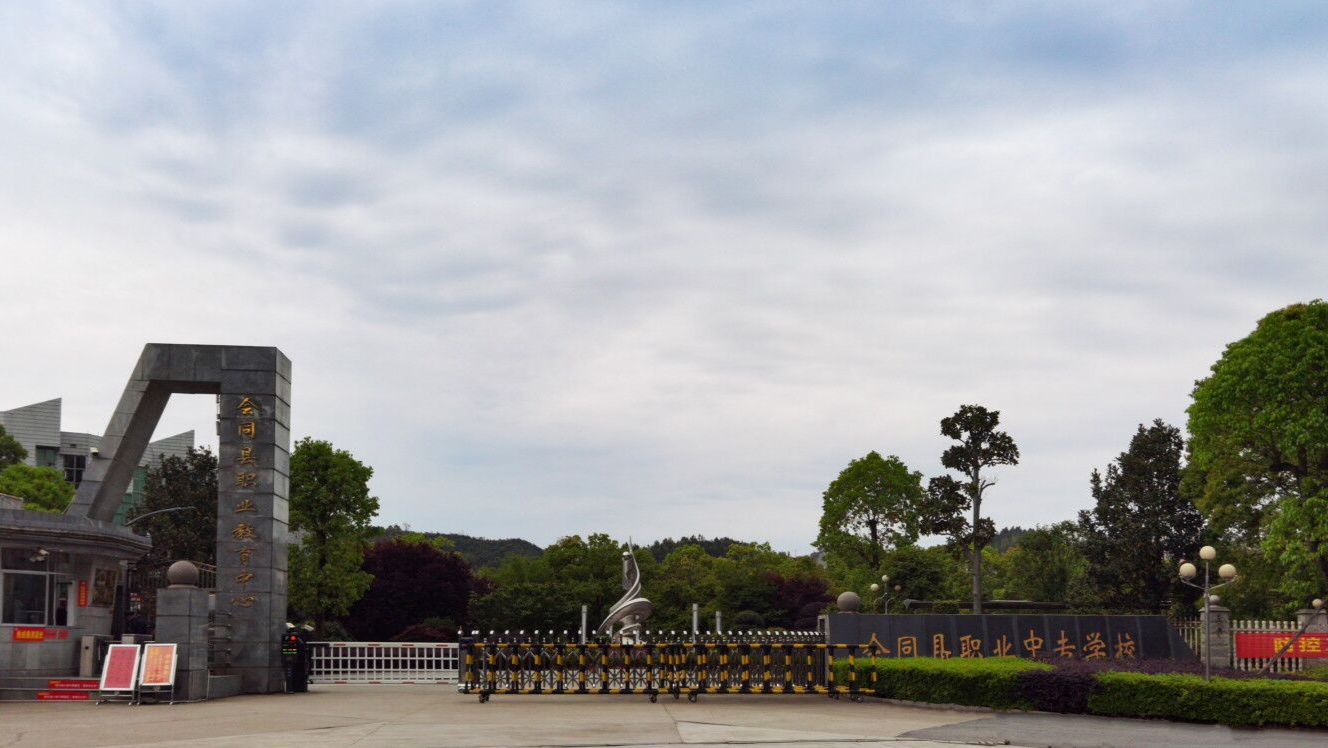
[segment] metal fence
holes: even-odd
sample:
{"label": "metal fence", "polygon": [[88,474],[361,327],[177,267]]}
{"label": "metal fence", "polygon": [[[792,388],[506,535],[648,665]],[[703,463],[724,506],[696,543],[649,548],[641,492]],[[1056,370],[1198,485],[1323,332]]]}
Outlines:
{"label": "metal fence", "polygon": [[[875,647],[782,641],[641,643],[633,644],[545,642],[474,642],[463,640],[461,650],[463,667],[458,690],[477,695],[484,702],[493,694],[643,694],[655,701],[661,693],[696,701],[698,694],[858,694],[856,661],[876,657]],[[836,683],[833,661],[840,658],[848,665],[844,682]],[[869,678],[876,679],[874,666]]]}
{"label": "metal fence", "polygon": [[459,652],[457,643],[413,642],[310,642],[311,665],[309,684],[401,684],[456,683],[458,679]]}
{"label": "metal fence", "polygon": [[[1256,672],[1268,665],[1269,658],[1241,658],[1236,656],[1236,636],[1240,634],[1255,633],[1285,633],[1292,637],[1301,628],[1296,621],[1274,620],[1234,620],[1231,624],[1229,648],[1230,658],[1226,663],[1213,663],[1222,667],[1229,667],[1239,671]],[[1202,619],[1173,620],[1173,626],[1197,656],[1202,657],[1204,632]],[[1306,664],[1306,660],[1283,655],[1273,665],[1271,672],[1300,672]]]}

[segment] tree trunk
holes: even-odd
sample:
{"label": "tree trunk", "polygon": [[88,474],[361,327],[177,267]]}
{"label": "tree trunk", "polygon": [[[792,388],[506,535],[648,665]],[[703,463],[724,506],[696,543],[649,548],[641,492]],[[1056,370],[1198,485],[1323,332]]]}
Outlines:
{"label": "tree trunk", "polygon": [[[982,589],[981,566],[981,550],[975,537],[973,542],[972,561],[972,609],[974,614],[982,614]],[[977,516],[976,507],[975,509],[975,522]]]}
{"label": "tree trunk", "polygon": [[973,512],[972,531],[973,535],[972,550],[972,613],[977,614],[982,614],[981,548],[979,543],[978,526],[980,515],[981,489],[978,476],[975,470],[972,483],[973,493]]}

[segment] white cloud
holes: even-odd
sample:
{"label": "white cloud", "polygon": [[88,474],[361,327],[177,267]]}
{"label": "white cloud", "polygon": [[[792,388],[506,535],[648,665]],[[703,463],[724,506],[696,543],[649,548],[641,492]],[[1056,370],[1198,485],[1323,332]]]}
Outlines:
{"label": "white cloud", "polygon": [[[1323,45],[1258,37],[1178,51],[1168,34],[1218,34],[1211,25],[1160,31],[1147,18],[998,14],[977,19],[882,18],[863,10],[597,9],[415,6],[223,10],[190,4],[119,16],[113,8],[21,5],[0,12],[25,34],[0,42],[0,246],[8,341],[0,408],[64,395],[69,426],[100,429],[143,342],[277,344],[295,361],[294,431],[330,439],[375,466],[384,519],[426,528],[548,540],[601,529],[641,539],[698,532],[768,540],[801,551],[814,535],[821,490],[848,461],[876,448],[930,474],[940,471],[938,421],[967,401],[999,408],[1025,459],[1002,473],[988,505],[999,525],[1063,520],[1088,503],[1087,474],[1124,449],[1135,425],[1158,416],[1181,425],[1191,382],[1266,311],[1322,294],[1327,106]],[[173,405],[161,430],[210,429],[211,403]],[[1023,43],[1062,34],[1075,48]]]}

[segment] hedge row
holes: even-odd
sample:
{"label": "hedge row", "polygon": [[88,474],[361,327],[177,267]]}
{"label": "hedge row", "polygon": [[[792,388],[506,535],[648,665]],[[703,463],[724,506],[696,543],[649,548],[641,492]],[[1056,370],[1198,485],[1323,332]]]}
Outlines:
{"label": "hedge row", "polygon": [[[874,680],[871,661],[857,661],[855,675],[859,688],[882,697],[913,701],[979,706],[1005,710],[1019,709],[1114,716],[1163,718],[1241,726],[1278,725],[1328,727],[1328,683],[1306,681],[1213,679],[1209,682],[1195,675],[1159,675],[1060,667],[1016,658],[948,659],[917,658],[876,660]],[[836,678],[842,682],[849,676],[846,662],[836,662]]]}
{"label": "hedge row", "polygon": [[[1054,670],[1050,665],[1014,658],[995,658],[984,660],[981,667],[965,667],[971,660],[949,660],[925,658],[883,659],[877,661],[874,681],[870,662],[857,661],[855,668],[859,689],[874,690],[877,695],[912,701],[980,706],[1002,709],[1034,709],[1033,704],[1021,696],[1018,684],[1019,676],[1025,672]],[[846,663],[838,662],[835,677],[841,680],[847,673]]]}

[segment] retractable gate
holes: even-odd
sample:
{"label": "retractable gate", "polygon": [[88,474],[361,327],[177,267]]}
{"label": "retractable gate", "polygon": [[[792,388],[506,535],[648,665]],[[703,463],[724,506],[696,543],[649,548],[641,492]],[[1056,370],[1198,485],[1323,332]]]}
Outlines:
{"label": "retractable gate", "polygon": [[[602,644],[528,642],[461,642],[461,671],[457,688],[486,702],[491,694],[643,694],[655,701],[660,693],[697,700],[697,694],[858,694],[856,659],[875,658],[875,649],[868,646],[796,642],[750,642]],[[836,683],[833,665],[838,658],[848,664],[846,682]]]}

